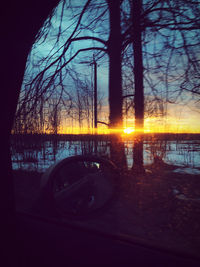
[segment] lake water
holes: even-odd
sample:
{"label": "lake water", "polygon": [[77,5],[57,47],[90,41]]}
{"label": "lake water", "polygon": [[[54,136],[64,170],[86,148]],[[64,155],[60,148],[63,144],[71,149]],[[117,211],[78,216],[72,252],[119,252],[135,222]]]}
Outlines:
{"label": "lake water", "polygon": [[[64,141],[66,140],[54,141],[44,140],[39,142],[31,140],[31,142],[13,142],[11,148],[13,169],[35,170],[43,172],[54,163],[69,156],[89,154],[96,154],[102,156],[110,157],[110,145],[109,141],[99,141],[95,143],[94,141]],[[200,140],[193,140],[165,141],[162,140],[158,141],[144,141],[143,149],[144,161],[145,166],[154,162],[154,157],[158,157],[166,163],[178,166],[183,170],[183,166],[189,173],[191,169],[198,174],[200,173],[200,149]],[[124,141],[124,149],[128,167],[131,168],[133,163],[133,141]]]}

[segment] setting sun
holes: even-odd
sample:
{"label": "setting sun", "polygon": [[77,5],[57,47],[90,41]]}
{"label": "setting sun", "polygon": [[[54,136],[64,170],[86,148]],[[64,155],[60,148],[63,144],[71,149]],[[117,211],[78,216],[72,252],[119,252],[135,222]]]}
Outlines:
{"label": "setting sun", "polygon": [[123,130],[125,134],[130,134],[134,132],[134,128],[129,127],[127,128],[126,128]]}

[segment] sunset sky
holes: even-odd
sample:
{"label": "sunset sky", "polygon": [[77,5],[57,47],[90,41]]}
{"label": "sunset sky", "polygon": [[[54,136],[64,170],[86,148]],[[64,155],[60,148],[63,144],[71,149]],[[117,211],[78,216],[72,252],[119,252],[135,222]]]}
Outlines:
{"label": "sunset sky", "polygon": [[[157,118],[159,117],[150,117],[145,119],[144,129],[145,133],[157,132],[161,133],[165,132],[169,133],[200,133],[200,112],[192,106],[181,105],[175,104],[168,104],[168,116]],[[75,134],[82,133],[91,133],[93,129],[89,129],[83,126],[80,130],[77,122],[73,122],[73,127],[70,120],[67,118],[63,119],[61,128],[60,129],[60,133],[71,133]],[[130,133],[134,133],[134,119],[128,118],[130,119],[124,120],[124,128],[121,130],[128,134]],[[110,133],[107,126],[99,124],[98,127],[98,133],[103,134]],[[107,108],[105,106],[105,113]]]}
{"label": "sunset sky", "polygon": [[[178,98],[176,94],[179,85],[178,80],[178,75],[182,76],[182,71],[179,59],[175,57],[171,64],[177,67],[177,72],[172,72],[167,85],[168,90],[176,100],[174,104],[168,103],[165,107],[167,111],[166,116],[156,117],[153,115],[145,118],[144,132],[165,132],[188,133],[200,133],[200,107],[199,96],[183,93]],[[31,71],[36,74],[38,70],[34,69],[33,65],[43,56],[47,56],[50,51],[52,55],[60,44],[55,42],[56,31],[59,27],[59,14],[61,11],[60,4],[52,21],[53,27],[46,40],[35,44],[30,55],[29,65],[27,65],[27,74]],[[98,114],[98,120],[108,122],[108,57],[106,55],[98,61],[98,67],[97,74],[98,78],[97,82],[98,86],[98,97],[102,99],[102,109],[100,114]],[[151,67],[147,76],[157,85],[156,92],[160,98],[164,100],[166,96],[166,91],[165,72],[154,68],[154,60],[153,56],[147,64],[151,63]],[[87,79],[91,82],[91,88],[93,76],[92,67],[90,64],[79,64],[83,62],[91,61],[94,52],[82,55],[81,55],[73,61],[73,65],[69,67],[83,75],[87,75]],[[59,133],[86,133],[90,132],[85,121],[82,122],[82,129],[79,128],[78,122],[72,121],[70,117],[63,116]],[[148,41],[148,46],[142,49],[147,49],[151,53],[155,47],[156,42],[158,54],[163,49],[161,39],[155,39],[151,37]],[[68,29],[66,30],[62,39],[65,41],[68,35],[70,35],[73,29],[73,20],[69,20],[65,19],[63,23],[62,27]],[[77,51],[78,49],[94,45],[94,41],[75,42],[75,43],[67,56],[73,51]],[[124,129],[128,128],[127,133],[134,132],[134,117],[124,118]],[[153,95],[149,87],[148,83],[144,83],[144,90],[145,96]],[[72,88],[69,90],[73,91],[73,85],[68,76],[64,81],[66,85],[66,88]],[[98,124],[99,133],[108,133],[106,125]],[[86,35],[95,36],[95,32],[86,31]],[[68,10],[66,18],[71,16]],[[179,36],[177,36],[177,44],[179,44]],[[100,38],[107,38],[106,34]],[[144,67],[146,63],[146,58],[144,58]],[[134,92],[133,87],[130,91]],[[87,16],[84,21],[87,22]],[[79,0],[75,1],[80,4]],[[108,25],[104,25],[106,29]],[[196,52],[200,55],[200,51]],[[166,53],[166,59],[168,56]]]}

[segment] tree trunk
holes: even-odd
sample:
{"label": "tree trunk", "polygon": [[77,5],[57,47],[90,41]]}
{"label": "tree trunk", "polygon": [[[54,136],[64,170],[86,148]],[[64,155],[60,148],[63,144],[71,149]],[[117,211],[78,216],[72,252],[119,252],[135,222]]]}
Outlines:
{"label": "tree trunk", "polygon": [[127,161],[125,151],[124,143],[119,136],[115,135],[111,137],[110,144],[110,159],[115,163],[117,167],[120,172],[119,181],[117,181],[117,182],[120,187],[119,190],[125,181],[124,180],[124,172],[126,172],[128,168],[127,163]]}
{"label": "tree trunk", "polygon": [[120,0],[113,0],[111,1],[107,1],[109,9],[110,19],[110,34],[108,44],[109,66],[109,109],[110,107],[109,122],[110,128],[122,128],[122,83],[121,66],[122,38],[121,34],[120,17]]}
{"label": "tree trunk", "polygon": [[142,4],[142,0],[132,0],[132,11],[133,33],[133,41],[134,63],[134,70],[135,92],[134,96],[135,116],[135,125],[136,137],[134,141],[133,158],[134,165],[134,169],[140,169],[143,173],[143,141],[141,136],[144,131],[144,97],[143,74],[143,66],[142,43],[142,37],[141,20]]}
{"label": "tree trunk", "polygon": [[51,10],[58,4],[59,0],[46,0],[42,1],[36,0],[24,1],[20,0],[12,3],[4,1],[1,9],[0,20],[1,27],[0,30],[0,35],[2,39],[0,43],[1,59],[1,79],[0,86],[1,94],[0,117],[1,133],[0,144],[1,150],[0,191],[1,219],[1,244],[4,250],[1,250],[3,258],[1,258],[3,265],[1,266],[15,266],[16,264],[14,256],[15,246],[15,212],[14,189],[10,152],[10,135],[12,127],[18,99],[23,78],[28,54],[34,41],[35,36],[41,27]]}
{"label": "tree trunk", "polygon": [[143,75],[143,65],[142,44],[142,35],[141,22],[142,0],[133,0],[132,12],[133,28],[133,40],[134,62],[134,70],[135,92],[134,98],[135,112],[135,128],[137,132],[142,133],[143,133],[144,127],[144,96]]}

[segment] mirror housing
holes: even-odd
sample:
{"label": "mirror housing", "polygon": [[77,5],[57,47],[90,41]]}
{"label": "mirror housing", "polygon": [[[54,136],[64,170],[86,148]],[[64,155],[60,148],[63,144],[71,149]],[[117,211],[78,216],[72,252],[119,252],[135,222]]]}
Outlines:
{"label": "mirror housing", "polygon": [[41,179],[41,186],[40,195],[34,208],[35,211],[41,215],[57,217],[57,216],[71,218],[80,217],[84,217],[87,215],[92,214],[96,211],[106,206],[115,195],[119,179],[119,173],[115,164],[110,160],[95,156],[81,156],[74,156],[61,160],[50,167],[43,175]]}

